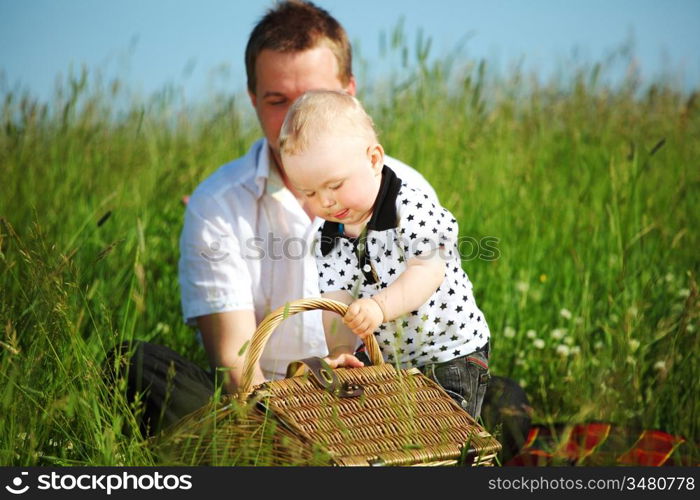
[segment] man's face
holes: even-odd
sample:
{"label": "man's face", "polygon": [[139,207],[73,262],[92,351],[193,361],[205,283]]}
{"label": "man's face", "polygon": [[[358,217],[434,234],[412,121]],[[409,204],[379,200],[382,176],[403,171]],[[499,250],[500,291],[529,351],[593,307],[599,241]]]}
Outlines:
{"label": "man's face", "polygon": [[354,96],[355,90],[355,82],[353,78],[347,86],[343,86],[338,77],[338,66],[336,58],[328,47],[320,46],[302,52],[292,53],[283,53],[265,49],[260,53],[256,62],[256,76],[257,80],[255,92],[249,94],[265,136],[269,143],[276,161],[281,164],[278,145],[279,132],[289,107],[299,96],[310,90],[343,90]]}

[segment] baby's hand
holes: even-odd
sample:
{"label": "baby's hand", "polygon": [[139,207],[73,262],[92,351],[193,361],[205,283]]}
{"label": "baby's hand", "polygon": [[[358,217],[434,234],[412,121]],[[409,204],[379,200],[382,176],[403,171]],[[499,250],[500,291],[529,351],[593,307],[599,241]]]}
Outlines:
{"label": "baby's hand", "polygon": [[349,306],[345,315],[343,321],[354,333],[364,340],[367,336],[371,335],[383,321],[383,312],[377,302],[369,298],[363,298],[355,301]]}

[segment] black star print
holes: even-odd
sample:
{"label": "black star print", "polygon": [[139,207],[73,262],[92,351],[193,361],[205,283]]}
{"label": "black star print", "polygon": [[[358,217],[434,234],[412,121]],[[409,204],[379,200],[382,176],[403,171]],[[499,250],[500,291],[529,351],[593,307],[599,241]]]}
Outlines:
{"label": "black star print", "polygon": [[473,333],[474,336],[476,336],[478,332],[479,331],[475,329]]}
{"label": "black star print", "polygon": [[425,314],[421,316],[421,320],[424,322],[428,321],[429,318],[428,315]]}
{"label": "black star print", "polygon": [[416,310],[410,312],[411,316],[416,316],[418,315],[418,311]]}
{"label": "black star print", "polygon": [[352,281],[356,281],[358,279],[358,275],[357,274],[353,274],[352,278],[351,279]]}
{"label": "black star print", "polygon": [[342,256],[342,252],[339,250],[337,253],[338,258],[340,258]]}
{"label": "black star print", "polygon": [[437,228],[433,228],[432,231],[435,235],[438,231],[438,230]]}
{"label": "black star print", "polygon": [[428,337],[432,337],[434,336],[434,332],[433,331],[429,331],[427,334]]}
{"label": "black star print", "polygon": [[423,253],[422,250],[416,250],[415,253],[416,256],[420,256]]}
{"label": "black star print", "polygon": [[376,238],[372,237],[374,238],[371,238],[370,240],[372,244],[376,244]]}
{"label": "black star print", "polygon": [[407,328],[409,324],[410,323],[406,320],[405,319],[402,323],[402,327],[405,328]]}
{"label": "black star print", "polygon": [[454,321],[452,320],[448,320],[450,321],[447,321],[446,325],[448,326],[452,326],[454,325]]}
{"label": "black star print", "polygon": [[477,322],[478,322],[482,319],[481,318],[479,315],[477,318]]}
{"label": "black star print", "polygon": [[416,208],[420,209],[421,207],[422,209],[422,203],[416,203]]}
{"label": "black star print", "polygon": [[421,220],[420,222],[419,220],[419,225],[420,227],[424,227],[426,223],[424,222],[426,221]]}
{"label": "black star print", "polygon": [[442,303],[440,307],[440,309],[444,310],[445,309],[447,308],[447,304],[446,303]]}
{"label": "black star print", "polygon": [[433,346],[434,346],[436,342],[433,340],[431,340],[428,344],[428,345]]}
{"label": "black star print", "polygon": [[391,256],[391,252],[390,250],[386,250],[385,252],[385,256],[387,257]]}
{"label": "black star print", "polygon": [[432,362],[437,362],[438,360],[439,359],[435,356],[433,356],[430,358]]}
{"label": "black star print", "polygon": [[411,344],[413,343],[413,339],[412,338],[408,338],[405,343],[407,344]]}
{"label": "black star print", "polygon": [[416,328],[416,332],[420,334],[421,332],[422,334],[423,328],[421,326],[417,326]]}
{"label": "black star print", "polygon": [[334,285],[334,281],[333,279],[329,279],[327,282],[328,286],[330,286]]}
{"label": "black star print", "polygon": [[323,266],[325,268],[329,268],[330,266],[330,264],[328,263],[324,263]]}
{"label": "black star print", "polygon": [[429,302],[429,306],[431,307],[434,306],[435,302],[436,301],[432,300]]}
{"label": "black star print", "polygon": [[408,205],[409,201],[408,199],[403,199],[402,202],[403,205]]}
{"label": "black star print", "polygon": [[402,256],[401,255],[398,259],[399,264],[400,263],[403,263],[404,261],[404,257]]}
{"label": "black star print", "polygon": [[322,277],[324,276],[323,273],[324,272],[319,272],[319,277],[323,278]]}
{"label": "black star print", "polygon": [[462,330],[465,328],[465,325],[466,327],[465,323],[461,323],[459,327],[461,331]]}
{"label": "black star print", "polygon": [[455,341],[459,339],[458,338],[456,335],[453,335],[450,339],[451,341]]}
{"label": "black star print", "polygon": [[389,275],[392,276],[396,273],[396,270],[394,268],[390,268],[390,270],[388,272]]}
{"label": "black star print", "polygon": [[394,358],[393,354],[389,354],[388,356],[388,360],[393,360]]}
{"label": "black star print", "polygon": [[385,288],[389,285],[385,282],[381,282],[380,284],[380,288]]}
{"label": "black star print", "polygon": [[431,210],[428,212],[430,216],[433,216],[434,214],[435,213]]}
{"label": "black star print", "polygon": [[455,293],[454,289],[450,288],[448,292],[448,293],[450,296],[455,294]]}
{"label": "black star print", "polygon": [[340,270],[339,273],[340,276],[344,276],[345,275],[345,271],[344,270]]}
{"label": "black star print", "polygon": [[453,350],[453,355],[457,357],[458,356],[460,355],[460,350],[455,350],[454,352]]}
{"label": "black star print", "polygon": [[408,237],[412,240],[417,238],[417,234],[415,233],[410,233],[412,234]]}
{"label": "black star print", "polygon": [[460,312],[462,312],[463,308],[462,306],[457,306],[455,310],[459,313]]}
{"label": "black star print", "polygon": [[384,324],[380,324],[379,327],[380,330],[385,330],[386,326]]}
{"label": "black star print", "polygon": [[474,315],[473,311],[471,314],[470,312],[469,318],[472,319],[473,319]]}
{"label": "black star print", "polygon": [[415,217],[411,214],[409,215],[408,215],[407,219],[408,221],[412,221],[414,218]]}
{"label": "black star print", "polygon": [[390,341],[387,339],[388,340],[384,340],[383,343],[384,345],[388,346],[390,345]]}
{"label": "black star print", "polygon": [[346,258],[345,260],[345,264],[348,265],[352,264],[351,263],[351,259],[350,258]]}
{"label": "black star print", "polygon": [[468,301],[468,296],[466,295],[465,294],[462,298],[462,299],[464,302]]}
{"label": "black star print", "polygon": [[444,345],[440,347],[440,350],[444,352],[445,351],[447,350],[447,346],[444,346]]}

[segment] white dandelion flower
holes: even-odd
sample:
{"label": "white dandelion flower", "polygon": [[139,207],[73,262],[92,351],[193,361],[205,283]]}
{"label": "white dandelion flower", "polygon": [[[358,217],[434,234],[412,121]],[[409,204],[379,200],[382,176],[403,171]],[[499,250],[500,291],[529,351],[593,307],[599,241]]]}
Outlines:
{"label": "white dandelion flower", "polygon": [[514,338],[516,334],[516,333],[515,329],[510,326],[506,326],[504,329],[504,336],[507,338]]}
{"label": "white dandelion flower", "polygon": [[604,343],[601,341],[596,341],[594,345],[594,349],[599,350],[603,348],[604,347]]}
{"label": "white dandelion flower", "polygon": [[560,311],[560,315],[564,318],[568,320],[570,320],[572,317],[572,312],[565,308],[562,308]]}
{"label": "white dandelion flower", "polygon": [[556,353],[561,356],[564,357],[568,356],[570,353],[570,347],[564,344],[561,344],[556,347]]}
{"label": "white dandelion flower", "polygon": [[529,339],[535,339],[537,335],[536,331],[532,329],[531,329],[526,332],[526,337]]}
{"label": "white dandelion flower", "polygon": [[527,293],[530,287],[529,283],[522,281],[520,281],[516,283],[516,290],[521,293]]}
{"label": "white dandelion flower", "polygon": [[533,343],[534,347],[538,349],[542,349],[545,347],[545,343],[544,340],[537,338],[538,339],[534,339]]}
{"label": "white dandelion flower", "polygon": [[680,297],[687,298],[690,294],[690,290],[686,288],[679,290],[678,295]]}
{"label": "white dandelion flower", "polygon": [[660,360],[655,363],[654,362],[653,368],[658,371],[665,372],[667,369],[666,363],[664,360]]}
{"label": "white dandelion flower", "polygon": [[633,352],[637,351],[637,350],[640,346],[640,342],[636,339],[630,339],[628,343],[629,346],[632,351]]}
{"label": "white dandelion flower", "polygon": [[563,328],[558,328],[551,331],[551,337],[555,340],[559,340],[563,338],[566,334],[567,330]]}
{"label": "white dandelion flower", "polygon": [[581,351],[580,346],[575,345],[571,347],[570,352],[572,356],[574,356],[579,355]]}

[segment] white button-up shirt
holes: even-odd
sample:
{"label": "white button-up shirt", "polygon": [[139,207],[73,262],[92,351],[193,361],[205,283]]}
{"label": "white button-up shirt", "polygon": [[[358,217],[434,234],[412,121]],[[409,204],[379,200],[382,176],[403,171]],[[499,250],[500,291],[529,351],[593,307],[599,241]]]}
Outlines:
{"label": "white button-up shirt", "polygon": [[[184,225],[180,240],[179,278],[184,319],[189,325],[195,325],[195,317],[234,310],[254,310],[257,324],[271,311],[291,300],[319,296],[318,273],[312,249],[314,235],[322,220],[311,221],[299,202],[283,184],[265,139],[261,139],[252,146],[246,155],[222,166],[198,186],[190,198],[186,211]],[[287,318],[271,335],[260,360],[261,368],[266,379],[283,378],[289,362],[312,356],[325,356],[327,352],[320,311],[311,311]],[[410,180],[437,200],[434,191],[419,173],[397,160],[386,156],[385,161],[402,179]]]}

